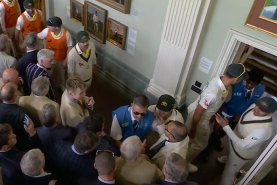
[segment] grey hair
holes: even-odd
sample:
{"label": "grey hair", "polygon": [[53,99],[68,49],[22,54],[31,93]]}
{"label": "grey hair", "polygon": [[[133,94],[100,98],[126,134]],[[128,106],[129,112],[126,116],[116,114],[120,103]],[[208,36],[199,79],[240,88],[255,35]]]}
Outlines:
{"label": "grey hair", "polygon": [[31,32],[27,34],[24,41],[25,45],[29,48],[35,48],[37,47],[38,39],[37,34],[35,32]]}
{"label": "grey hair", "polygon": [[9,39],[7,35],[3,34],[1,34],[0,37],[0,51],[5,51],[7,48],[8,43],[9,45]]}
{"label": "grey hair", "polygon": [[43,96],[47,95],[47,94],[49,90],[50,82],[48,78],[49,77],[44,76],[40,76],[36,78],[32,81],[31,88],[33,94],[39,96]]}
{"label": "grey hair", "polygon": [[28,176],[37,176],[41,174],[41,170],[44,169],[45,163],[45,157],[43,153],[42,153],[40,149],[32,149],[23,155],[23,156],[20,163],[20,166],[23,173]]}
{"label": "grey hair", "polygon": [[178,154],[176,153],[171,153],[166,159],[165,163],[163,168],[168,176],[169,179],[177,183],[185,182],[188,175],[188,171],[187,164],[186,160]]}
{"label": "grey hair", "polygon": [[54,51],[47,49],[41,49],[37,54],[37,59],[40,63],[41,60],[49,59],[53,59],[54,57]]}
{"label": "grey hair", "polygon": [[133,161],[137,159],[141,153],[142,142],[138,136],[131,136],[127,138],[126,138],[121,145],[120,149],[121,155],[124,159],[129,161]]}

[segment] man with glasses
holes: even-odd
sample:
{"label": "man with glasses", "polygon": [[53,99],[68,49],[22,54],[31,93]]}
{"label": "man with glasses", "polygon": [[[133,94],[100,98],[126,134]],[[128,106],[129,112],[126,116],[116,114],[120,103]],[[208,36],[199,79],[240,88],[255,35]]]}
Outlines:
{"label": "man with glasses", "polygon": [[157,132],[161,135],[164,134],[165,126],[166,125],[172,120],[180,122],[184,124],[184,120],[182,115],[179,111],[174,108],[176,102],[174,98],[171,95],[165,94],[161,96],[160,96],[158,100],[156,105],[152,105],[148,107],[148,111],[149,110],[152,112],[154,112],[155,118],[153,125],[153,130]]}
{"label": "man with glasses", "polygon": [[165,127],[165,133],[161,135],[160,139],[151,147],[147,153],[150,158],[155,162],[161,170],[167,157],[168,156],[172,153],[176,153],[183,157],[185,160],[187,153],[188,149],[189,137],[187,137],[187,130],[184,124],[177,121],[170,121]]}
{"label": "man with glasses", "polygon": [[120,107],[112,112],[113,119],[111,129],[111,134],[112,138],[116,140],[118,146],[120,146],[121,142],[130,136],[136,135],[142,140],[144,140],[147,135],[149,134],[152,129],[152,124],[154,120],[154,116],[153,112],[148,111],[149,102],[148,98],[144,95],[138,95],[136,96],[135,96],[132,103],[131,102],[131,106],[127,105]]}
{"label": "man with glasses", "polygon": [[[205,87],[197,99],[193,103],[189,105],[188,110],[188,119],[186,123],[189,129],[190,144],[187,158],[189,162],[193,161],[203,149],[205,149],[208,144],[209,138],[211,132],[211,128],[210,120],[212,117],[219,109],[225,101],[228,95],[229,88],[233,85],[239,82],[240,79],[245,72],[245,68],[243,64],[237,63],[235,64],[230,64],[227,68],[224,75],[219,77],[216,77],[209,82]],[[199,169],[190,163],[189,166],[189,172],[195,172]]]}
{"label": "man with glasses", "polygon": [[89,39],[90,41],[89,35],[88,33],[84,31],[79,31],[76,36],[77,44],[72,48],[68,54],[68,60],[67,65],[68,73],[68,77],[70,77],[74,75],[79,77],[86,83],[87,87],[90,87],[92,79],[93,65],[97,64],[96,63],[96,59],[94,42],[93,44],[92,42],[90,47]]}

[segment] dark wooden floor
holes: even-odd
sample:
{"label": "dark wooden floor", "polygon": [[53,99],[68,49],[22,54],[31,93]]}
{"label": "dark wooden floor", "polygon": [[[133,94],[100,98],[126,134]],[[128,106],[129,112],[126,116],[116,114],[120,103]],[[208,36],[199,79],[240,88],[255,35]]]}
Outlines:
{"label": "dark wooden floor", "polygon": [[[92,112],[102,114],[106,119],[106,127],[105,129],[107,133],[109,133],[112,119],[111,115],[113,110],[120,106],[132,103],[131,102],[131,98],[125,95],[112,85],[110,81],[106,81],[102,78],[98,77],[97,72],[94,76],[91,88],[89,89],[87,94],[93,96],[96,102],[94,111]],[[217,185],[221,176],[224,166],[216,162],[216,158],[220,154],[214,151],[207,162],[202,162],[198,159],[194,162],[199,168],[198,172],[189,176],[189,179],[199,183],[199,185]]]}

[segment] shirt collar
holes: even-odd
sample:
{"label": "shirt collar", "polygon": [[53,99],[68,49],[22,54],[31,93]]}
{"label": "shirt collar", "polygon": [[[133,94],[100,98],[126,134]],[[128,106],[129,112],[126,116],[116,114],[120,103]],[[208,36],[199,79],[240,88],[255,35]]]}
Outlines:
{"label": "shirt collar", "polygon": [[74,146],[74,143],[71,147],[72,151],[76,154],[79,155],[84,155],[84,154],[77,152]]}
{"label": "shirt collar", "polygon": [[78,42],[76,45],[76,49],[78,53],[78,54],[82,54],[83,53],[80,48]]}
{"label": "shirt collar", "polygon": [[224,93],[226,93],[227,90],[225,86],[221,80],[219,76],[217,82],[220,88],[223,92]]}
{"label": "shirt collar", "polygon": [[101,179],[102,178],[98,176],[98,180],[104,183],[109,184],[115,184],[115,180],[108,181]]}
{"label": "shirt collar", "polygon": [[132,121],[136,120],[135,119],[133,116],[133,113],[131,107],[129,107],[128,110],[130,112]]}

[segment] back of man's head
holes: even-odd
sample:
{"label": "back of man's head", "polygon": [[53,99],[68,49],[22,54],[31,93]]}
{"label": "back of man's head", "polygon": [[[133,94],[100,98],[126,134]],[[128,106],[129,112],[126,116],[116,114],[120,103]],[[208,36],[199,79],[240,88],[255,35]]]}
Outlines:
{"label": "back of man's head", "polygon": [[20,165],[22,171],[25,175],[30,176],[38,176],[42,174],[44,169],[45,163],[45,159],[44,155],[41,151],[40,149],[32,149],[25,153],[21,160]]}
{"label": "back of man's head", "polygon": [[48,59],[49,60],[54,58],[54,51],[53,51],[49,49],[42,49],[38,51],[37,56],[38,63],[41,64],[42,61],[43,63],[43,61]]}
{"label": "back of man's head", "polygon": [[141,153],[142,145],[142,143],[139,137],[137,136],[131,136],[127,138],[126,138],[121,145],[120,149],[121,155],[125,160],[129,161],[133,161],[137,159]]}
{"label": "back of man's head", "polygon": [[170,180],[176,183],[181,183],[185,182],[188,175],[187,164],[186,160],[176,153],[171,153],[166,159],[163,169],[164,174],[166,179],[169,180]]}
{"label": "back of man's head", "polygon": [[85,154],[90,152],[98,145],[99,139],[95,134],[90,131],[86,131],[81,133],[76,136],[74,142],[74,146],[76,151],[82,154]]}
{"label": "back of man's head", "polygon": [[36,49],[37,49],[38,42],[38,38],[36,33],[34,32],[29,32],[26,36],[24,42],[27,48],[27,50]]}
{"label": "back of man's head", "polygon": [[31,86],[32,93],[37,96],[46,96],[48,94],[49,90],[50,83],[49,79],[45,76],[39,76],[33,80]]}
{"label": "back of man's head", "polygon": [[257,84],[259,84],[263,79],[264,75],[262,71],[256,68],[252,69],[250,72],[249,70],[248,76],[248,80]]}
{"label": "back of man's head", "polygon": [[11,82],[17,85],[18,85],[20,81],[19,78],[19,74],[17,70],[13,68],[7,68],[3,71],[2,78],[2,79],[4,83]]}
{"label": "back of man's head", "polygon": [[93,116],[87,117],[84,121],[84,126],[87,131],[91,131],[96,134],[96,133],[101,132],[103,131],[104,127],[104,117],[102,115],[98,114],[94,114]]}
{"label": "back of man's head", "polygon": [[57,120],[56,121],[57,115],[54,105],[50,104],[45,104],[42,109],[42,110],[39,115],[40,120],[41,124],[47,127],[51,127],[55,125]]}
{"label": "back of man's head", "polygon": [[9,136],[12,132],[12,127],[8,124],[1,123],[0,126],[0,150],[2,150],[2,147],[5,145],[7,145],[9,140]]}
{"label": "back of man's head", "polygon": [[113,175],[113,173],[115,169],[115,159],[113,153],[106,151],[98,151],[98,153],[95,158],[95,168],[97,169],[99,176],[103,176],[104,175],[106,176]]}
{"label": "back of man's head", "polygon": [[0,34],[0,51],[6,51],[8,45],[9,39],[9,37],[5,34]]}
{"label": "back of man's head", "polygon": [[143,95],[136,95],[133,99],[133,104],[134,104],[140,107],[148,107],[149,105],[149,101],[147,97],[148,96],[146,96],[142,94]]}
{"label": "back of man's head", "polygon": [[1,98],[4,102],[11,103],[16,103],[17,91],[17,86],[11,82],[9,82],[5,84],[1,87],[1,93],[0,91]]}

